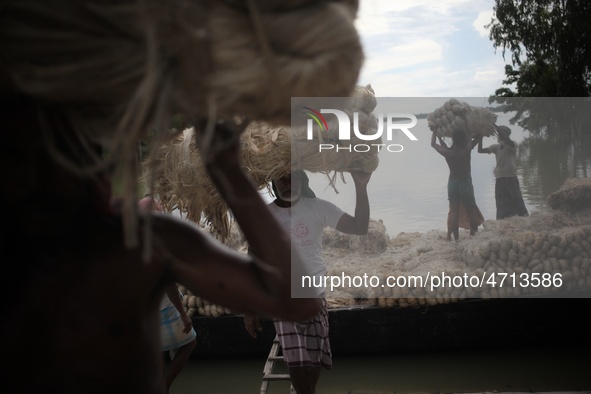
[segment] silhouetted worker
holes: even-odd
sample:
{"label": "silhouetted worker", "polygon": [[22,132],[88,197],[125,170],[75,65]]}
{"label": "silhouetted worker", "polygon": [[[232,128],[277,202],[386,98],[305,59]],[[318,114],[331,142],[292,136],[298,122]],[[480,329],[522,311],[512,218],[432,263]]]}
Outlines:
{"label": "silhouetted worker", "polygon": [[514,141],[510,138],[511,132],[510,128],[506,126],[497,126],[498,143],[485,148],[482,147],[482,139],[479,140],[478,149],[479,153],[495,154],[496,161],[496,165],[494,169],[495,180],[496,220],[507,218],[513,216],[528,216],[528,212],[523,199],[516,170],[516,161],[517,147]]}
{"label": "silhouetted worker", "polygon": [[475,201],[474,192],[471,175],[471,151],[478,142],[475,138],[471,143],[463,131],[456,129],[452,135],[452,146],[448,147],[440,137],[438,145],[436,139],[436,133],[433,131],[431,142],[431,146],[444,157],[449,167],[448,190],[449,209],[448,220],[448,230],[447,239],[451,240],[452,233],[456,242],[459,238],[459,221],[461,204],[466,210],[470,224],[470,235],[474,235],[477,231],[479,226],[483,220]]}

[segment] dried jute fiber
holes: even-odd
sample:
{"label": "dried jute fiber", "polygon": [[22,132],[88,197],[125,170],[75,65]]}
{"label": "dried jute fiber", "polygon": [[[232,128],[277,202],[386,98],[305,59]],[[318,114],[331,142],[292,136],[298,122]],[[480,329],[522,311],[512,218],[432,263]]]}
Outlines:
{"label": "dried jute fiber", "polygon": [[[378,147],[367,143],[352,132],[350,139],[342,142],[339,138],[339,129],[337,119],[332,116],[327,122],[328,126],[326,130],[315,129],[312,141],[307,139],[307,128],[295,128],[291,130],[292,148],[292,159],[291,166],[314,172],[324,173],[357,170],[372,172],[378,167]],[[356,87],[347,106],[343,110],[351,122],[352,128],[356,113],[358,127],[361,133],[368,135],[376,134],[378,127],[378,122],[373,110],[377,104],[374,91],[370,85]],[[319,143],[328,143],[336,147],[333,149],[319,151]],[[376,145],[381,142],[381,137],[371,142]],[[354,147],[364,145],[361,150]]]}
{"label": "dried jute fiber", "polygon": [[[244,170],[260,190],[266,188],[271,180],[287,175],[294,167],[317,173],[323,173],[329,176],[329,182],[334,182],[334,176],[345,171],[357,170],[372,172],[378,167],[377,147],[367,152],[359,152],[344,150],[318,153],[319,134],[312,140],[307,140],[304,130],[293,130],[287,126],[278,126],[263,122],[251,122],[241,136],[240,159]],[[157,196],[164,204],[166,211],[177,209],[189,219],[198,223],[206,223],[219,239],[223,240],[229,235],[230,223],[225,204],[219,196],[208,177],[195,141],[195,129],[188,128],[152,152],[144,163],[146,185],[151,185],[151,193]],[[358,112],[359,128],[369,134],[376,134],[377,122],[372,112],[376,104],[373,90],[370,85],[363,87],[357,86],[348,107],[343,111],[350,114]],[[329,122],[329,127],[323,138],[337,137],[337,122]],[[351,144],[362,141],[357,138],[346,143]]]}
{"label": "dried jute fiber", "polygon": [[428,115],[427,119],[429,128],[434,131],[441,137],[451,137],[454,130],[459,130],[471,136],[477,136],[488,137],[496,134],[495,124],[498,116],[487,108],[472,106],[465,102],[461,102],[456,99],[450,99],[444,103],[444,105],[436,109]]}
{"label": "dried jute fiber", "polygon": [[[61,113],[64,119],[77,133],[77,139],[89,149],[77,153],[93,157],[94,163],[83,168],[59,151],[51,152],[68,170],[87,176],[120,161],[125,168],[126,206],[133,206],[137,198],[134,186],[137,177],[135,152],[139,139],[156,133],[155,141],[165,139],[173,116],[190,121],[203,118],[225,118],[236,116],[279,124],[290,123],[290,97],[348,96],[354,88],[363,62],[363,50],[354,24],[358,3],[350,0],[316,1],[305,0],[277,1],[264,0],[228,1],[196,0],[123,0],[112,2],[97,0],[2,0],[0,16],[0,65],[0,97],[25,95]],[[99,143],[109,155],[97,157],[89,147]],[[49,133],[58,133],[54,127]]]}
{"label": "dried jute fiber", "polygon": [[586,209],[591,208],[591,178],[568,178],[561,187],[560,189],[552,193],[548,196],[546,201],[548,205],[553,209],[561,210],[567,212],[575,212]]}

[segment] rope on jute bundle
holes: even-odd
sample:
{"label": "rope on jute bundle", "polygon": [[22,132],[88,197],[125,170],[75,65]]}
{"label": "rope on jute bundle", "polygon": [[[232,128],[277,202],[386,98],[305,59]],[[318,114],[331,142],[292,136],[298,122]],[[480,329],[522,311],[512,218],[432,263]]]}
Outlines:
{"label": "rope on jute bundle", "polygon": [[[251,122],[241,136],[240,158],[243,168],[259,190],[269,187],[269,182],[289,174],[295,168],[301,169],[311,172],[326,174],[333,188],[337,174],[353,170],[374,171],[379,164],[377,146],[366,152],[357,152],[345,149],[319,153],[317,145],[325,139],[338,140],[338,122],[331,121],[325,134],[316,134],[312,140],[308,140],[304,129],[293,130],[287,126],[278,126],[263,122]],[[147,176],[143,179],[151,188],[151,193],[158,196],[167,211],[178,210],[190,220],[206,225],[222,241],[230,234],[230,221],[226,205],[217,193],[207,174],[195,141],[195,129],[188,128],[153,152],[144,163]],[[358,86],[351,97],[350,104],[344,110],[353,121],[352,112],[358,112],[359,129],[370,135],[376,134],[377,121],[372,112],[376,105],[373,89],[368,85],[364,87]],[[363,142],[355,136],[349,141],[345,141],[347,145]]]}
{"label": "rope on jute bundle", "polygon": [[[126,243],[130,246],[136,245],[134,204],[137,200],[135,154],[138,141],[154,132],[158,141],[166,139],[172,116],[178,116],[189,121],[214,115],[219,118],[237,116],[280,124],[290,122],[290,97],[347,96],[355,86],[363,60],[361,43],[354,25],[358,4],[352,0],[314,1],[310,0],[272,1],[268,0],[226,1],[196,0],[124,0],[113,2],[94,0],[54,0],[3,0],[0,16],[0,39],[2,43],[0,81],[9,80],[9,84],[2,83],[1,96],[24,95],[59,110],[87,149],[77,154],[93,158],[94,164],[82,168],[58,149],[53,148],[52,155],[71,171],[86,176],[123,161],[125,180]],[[110,155],[97,157],[91,146],[101,144]]]}

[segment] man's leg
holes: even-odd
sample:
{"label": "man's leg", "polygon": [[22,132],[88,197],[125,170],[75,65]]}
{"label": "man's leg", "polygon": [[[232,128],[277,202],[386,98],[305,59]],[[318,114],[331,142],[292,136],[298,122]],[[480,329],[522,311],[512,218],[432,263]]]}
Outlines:
{"label": "man's leg", "polygon": [[165,371],[165,377],[164,377],[167,390],[169,390],[173,382],[180,373],[185,366],[189,359],[192,353],[196,346],[196,339],[194,339],[185,345],[181,346],[174,357],[167,365]]}
{"label": "man's leg", "polygon": [[460,189],[460,199],[464,206],[465,210],[468,215],[470,226],[470,234],[471,236],[475,235],[478,229],[479,224],[479,220],[477,208],[474,194],[474,190],[471,179],[469,179],[462,183]]}
{"label": "man's leg", "polygon": [[451,241],[451,235],[453,234],[456,241],[458,240],[459,236],[459,207],[460,203],[459,199],[450,200],[449,206],[448,221],[448,235],[447,239]]}
{"label": "man's leg", "polygon": [[469,217],[470,227],[470,236],[474,236],[478,230],[479,223],[478,216],[477,208],[475,204],[470,205],[472,206],[467,206],[466,209],[467,212]]}
{"label": "man's leg", "polygon": [[320,376],[321,368],[319,367],[293,367],[289,369],[290,372],[291,382],[297,394],[315,394],[315,389]]}
{"label": "man's leg", "polygon": [[450,241],[451,241],[452,231],[452,215],[453,213],[451,208],[451,204],[450,204],[448,212],[447,221],[447,240]]}
{"label": "man's leg", "polygon": [[459,236],[459,212],[460,204],[459,183],[456,181],[448,180],[447,191],[448,192],[449,210],[447,223],[448,227],[448,234],[447,239],[451,241],[451,235],[453,234],[456,241],[458,240]]}

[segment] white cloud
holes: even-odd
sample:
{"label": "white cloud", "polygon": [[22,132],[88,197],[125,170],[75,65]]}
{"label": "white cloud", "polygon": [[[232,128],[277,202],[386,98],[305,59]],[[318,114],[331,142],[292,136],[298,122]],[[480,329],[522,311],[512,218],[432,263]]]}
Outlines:
{"label": "white cloud", "polygon": [[361,0],[359,16],[356,23],[362,39],[366,58],[360,79],[361,84],[372,83],[377,96],[440,97],[477,97],[490,95],[500,86],[504,77],[504,62],[501,55],[495,53],[488,39],[488,32],[484,27],[493,15],[493,0],[446,0],[442,1],[426,0],[407,1],[377,0]]}
{"label": "white cloud", "polygon": [[364,72],[371,74],[377,74],[388,71],[394,71],[409,67],[437,61],[441,59],[442,55],[442,50],[441,45],[432,40],[424,39],[420,39],[411,43],[394,46],[388,49],[384,49],[384,52],[379,56],[369,57],[364,64]]}
{"label": "white cloud", "polygon": [[363,84],[371,83],[377,97],[423,97],[436,96],[439,94],[434,94],[434,90],[437,90],[437,86],[441,86],[442,82],[439,78],[440,75],[444,75],[444,69],[440,66],[432,66],[404,72],[391,73],[378,76],[370,74],[362,74],[362,78]]}
{"label": "white cloud", "polygon": [[403,12],[415,8],[427,8],[435,11],[439,13],[447,13],[451,11],[463,8],[470,5],[470,3],[476,3],[472,0],[415,0],[411,1],[379,0],[360,0],[360,14],[376,14],[376,15],[393,12]]}
{"label": "white cloud", "polygon": [[480,81],[484,82],[492,80],[497,80],[500,74],[499,70],[495,68],[495,69],[490,68],[488,69],[480,70],[476,71],[476,72],[474,76],[475,81]]}
{"label": "white cloud", "polygon": [[493,10],[486,10],[480,12],[477,17],[474,21],[473,26],[480,35],[488,38],[489,33],[489,29],[484,27],[489,24],[494,16]]}
{"label": "white cloud", "polygon": [[504,76],[502,68],[496,68],[492,67],[486,68],[451,70],[440,65],[435,64],[430,67],[426,67],[411,70],[380,75],[368,73],[363,73],[360,80],[363,84],[371,83],[378,97],[488,97],[499,87]]}

